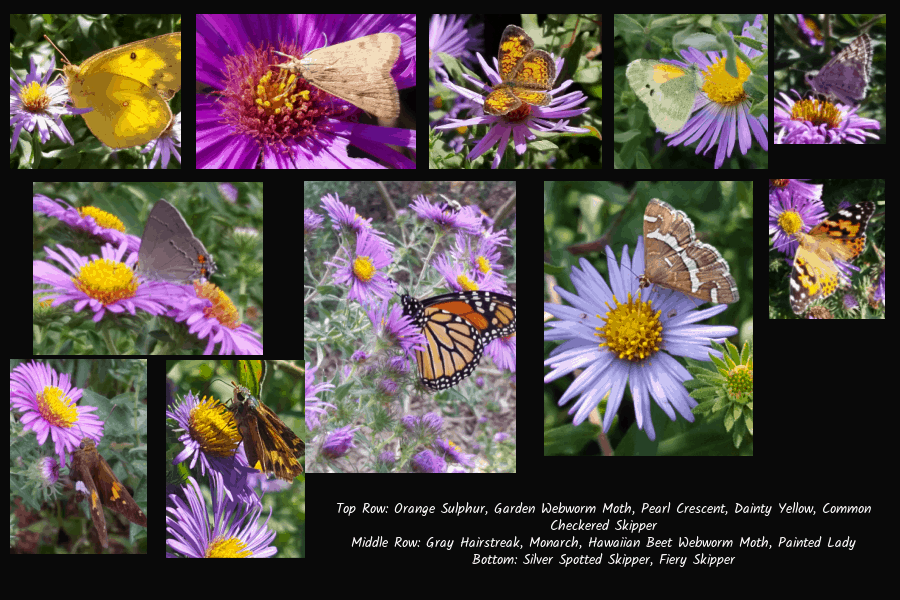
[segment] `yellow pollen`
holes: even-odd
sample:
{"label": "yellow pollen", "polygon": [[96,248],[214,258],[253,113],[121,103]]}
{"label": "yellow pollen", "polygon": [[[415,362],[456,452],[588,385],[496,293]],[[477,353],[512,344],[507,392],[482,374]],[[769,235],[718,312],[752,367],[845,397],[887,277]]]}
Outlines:
{"label": "yellow pollen", "polygon": [[810,98],[801,100],[793,104],[791,112],[791,119],[800,121],[804,120],[817,125],[822,124],[826,124],[832,128],[836,128],[844,121],[844,114],[833,103]]}
{"label": "yellow pollen", "polygon": [[614,295],[613,300],[616,306],[608,311],[604,317],[605,326],[596,328],[596,335],[604,341],[599,344],[601,348],[605,346],[620,359],[636,362],[643,362],[659,351],[662,341],[662,325],[660,319],[660,311],[653,311],[652,301],[644,302],[639,299],[634,300],[629,292],[627,304],[620,304]]}
{"label": "yellow pollen", "polygon": [[369,257],[365,256],[358,256],[354,262],[353,272],[357,278],[364,282],[368,282],[372,277],[375,271],[375,269]]}
{"label": "yellow pollen", "polygon": [[736,78],[730,75],[725,68],[726,59],[723,57],[704,70],[704,81],[703,90],[712,101],[723,106],[736,105],[745,101],[747,96],[743,89],[743,85],[752,72],[741,59],[736,58],[738,77]]}
{"label": "yellow pollen", "polygon": [[793,235],[802,229],[803,221],[798,212],[792,211],[785,211],[779,216],[778,221],[779,225],[784,232],[789,235]]}
{"label": "yellow pollen", "polygon": [[36,82],[31,82],[21,87],[19,91],[19,97],[24,107],[31,112],[39,112],[45,110],[50,104],[50,98],[46,92],[46,87]]}
{"label": "yellow pollen", "polygon": [[256,93],[255,104],[270,114],[276,115],[292,111],[296,106],[309,99],[309,92],[305,90],[297,90],[297,76],[285,70],[279,70],[278,72],[268,71],[261,77],[255,89]]}

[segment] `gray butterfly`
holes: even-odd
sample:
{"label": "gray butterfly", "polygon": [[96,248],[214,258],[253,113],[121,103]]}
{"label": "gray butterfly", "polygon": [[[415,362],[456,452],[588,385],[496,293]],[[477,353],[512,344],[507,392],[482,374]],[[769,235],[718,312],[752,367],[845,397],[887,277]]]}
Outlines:
{"label": "gray butterfly", "polygon": [[815,92],[834,99],[845,105],[855,105],[865,98],[867,87],[870,79],[872,59],[871,40],[867,34],[862,34],[835,56],[819,70],[818,74],[807,73],[805,78],[807,83]]}

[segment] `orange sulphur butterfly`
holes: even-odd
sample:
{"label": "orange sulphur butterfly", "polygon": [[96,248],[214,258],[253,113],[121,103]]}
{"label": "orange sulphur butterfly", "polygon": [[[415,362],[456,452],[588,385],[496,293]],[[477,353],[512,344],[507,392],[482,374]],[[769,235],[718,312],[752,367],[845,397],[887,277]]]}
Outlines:
{"label": "orange sulphur butterfly", "polygon": [[181,87],[181,33],[177,32],[126,44],[96,54],[79,66],[73,65],[65,57],[63,71],[70,97],[76,108],[93,108],[82,116],[92,133],[104,144],[113,148],[123,148],[145,144],[159,137],[171,123],[172,115],[168,102]]}

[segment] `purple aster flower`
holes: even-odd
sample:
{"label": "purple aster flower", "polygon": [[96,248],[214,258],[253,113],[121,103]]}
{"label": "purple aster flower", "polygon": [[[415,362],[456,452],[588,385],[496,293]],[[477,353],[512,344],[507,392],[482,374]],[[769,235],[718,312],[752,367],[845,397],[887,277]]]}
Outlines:
{"label": "purple aster flower", "polygon": [[197,481],[193,477],[176,493],[170,494],[166,518],[167,542],[167,557],[222,558],[265,558],[275,556],[279,548],[271,545],[278,533],[271,528],[269,520],[273,511],[270,507],[268,518],[262,519],[262,505],[257,501],[248,501],[231,494],[220,474],[213,472],[210,481],[211,506],[208,505]]}
{"label": "purple aster flower", "polygon": [[484,24],[473,24],[467,28],[467,23],[472,15],[440,15],[434,14],[431,18],[429,25],[429,69],[434,69],[439,80],[445,80],[449,77],[438,53],[442,53],[455,57],[474,69],[476,59],[475,52],[483,52],[484,46],[483,42]]}
{"label": "purple aster flower", "polygon": [[868,130],[880,130],[880,121],[858,116],[859,106],[851,106],[808,98],[801,98],[797,92],[792,90],[797,100],[783,93],[779,94],[776,100],[775,121],[779,126],[776,131],[775,144],[818,144],[863,143],[869,139],[878,139],[877,135]]}
{"label": "purple aster flower", "polygon": [[818,25],[813,19],[804,17],[804,14],[797,14],[796,17],[799,30],[804,36],[807,43],[812,46],[823,46],[824,44],[822,33]]}
{"label": "purple aster flower", "polygon": [[10,83],[10,124],[13,128],[12,148],[16,148],[22,130],[32,133],[37,129],[41,143],[46,144],[50,139],[51,132],[67,144],[74,144],[74,140],[60,118],[64,114],[79,114],[87,111],[83,109],[76,109],[66,103],[69,98],[63,79],[58,79],[49,84],[55,65],[55,56],[51,56],[46,70],[38,68],[34,58],[30,58],[30,69],[23,80],[13,69],[14,78]]}
{"label": "purple aster flower", "polygon": [[577,427],[603,400],[607,402],[603,422],[604,431],[608,431],[623,399],[625,387],[629,386],[634,403],[637,426],[653,440],[656,434],[652,423],[650,397],[674,422],[677,413],[692,423],[694,419],[691,409],[699,403],[689,395],[683,383],[693,378],[672,355],[686,356],[698,360],[710,360],[709,353],[721,358],[721,353],[711,348],[711,343],[737,334],[737,329],[729,326],[702,326],[696,322],[727,310],[728,305],[721,304],[702,310],[695,310],[695,299],[674,291],[654,287],[645,301],[636,273],[644,273],[643,237],[639,237],[633,260],[625,246],[621,265],[617,263],[611,249],[606,249],[611,287],[586,259],[580,259],[581,270],[573,266],[571,279],[576,289],[575,294],[556,286],[556,291],[573,306],[545,303],[544,310],[560,319],[546,323],[545,341],[558,340],[564,341],[544,363],[553,369],[545,378],[546,384],[579,369],[583,370],[559,401],[561,405],[580,395],[570,411]]}
{"label": "purple aster flower", "polygon": [[26,430],[33,430],[39,444],[44,444],[49,436],[54,443],[54,451],[60,458],[60,462],[65,462],[64,456],[76,448],[84,437],[99,439],[103,436],[103,422],[93,412],[98,409],[93,406],[76,404],[83,396],[84,390],[71,386],[70,375],[66,373],[61,374],[43,363],[33,361],[17,365],[10,375],[10,406],[21,414],[21,422]]}

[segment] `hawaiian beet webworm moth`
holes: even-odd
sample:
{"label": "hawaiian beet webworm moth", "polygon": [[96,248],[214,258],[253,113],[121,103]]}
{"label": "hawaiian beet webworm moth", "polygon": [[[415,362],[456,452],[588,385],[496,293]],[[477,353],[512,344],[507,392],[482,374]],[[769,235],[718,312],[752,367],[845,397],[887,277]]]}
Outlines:
{"label": "hawaiian beet webworm moth", "polygon": [[652,199],[645,209],[644,222],[645,273],[640,277],[640,288],[654,284],[674,290],[704,301],[727,304],[738,301],[739,296],[735,281],[731,275],[728,264],[714,247],[696,240],[693,223],[684,213],[657,199]]}

